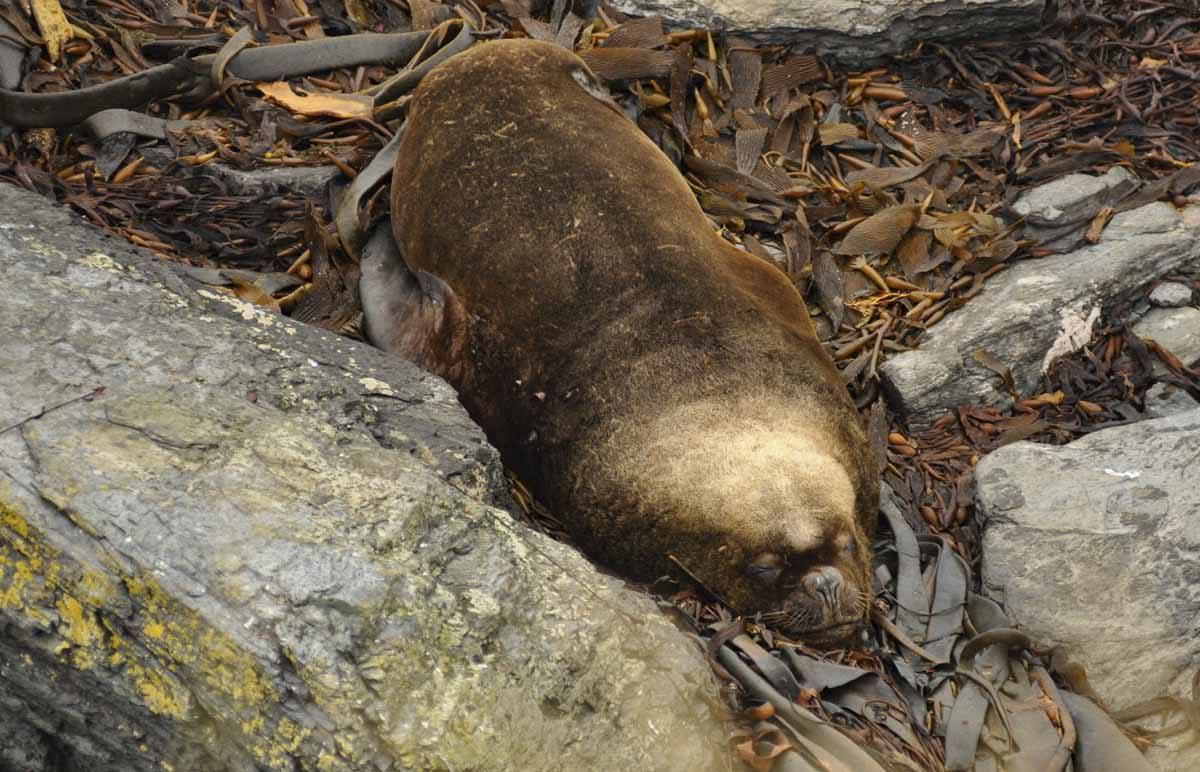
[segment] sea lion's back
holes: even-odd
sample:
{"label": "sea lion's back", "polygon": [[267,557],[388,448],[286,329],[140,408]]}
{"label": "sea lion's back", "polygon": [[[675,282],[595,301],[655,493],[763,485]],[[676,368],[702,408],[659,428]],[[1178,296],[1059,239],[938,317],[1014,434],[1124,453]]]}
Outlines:
{"label": "sea lion's back", "polygon": [[[432,71],[415,95],[393,182],[392,207],[396,236],[411,267],[438,275],[454,288],[472,313],[487,314],[479,304],[499,297],[528,307],[528,315],[505,313],[510,324],[546,324],[547,311],[636,286],[645,270],[691,272],[686,264],[695,240],[713,238],[711,228],[683,179],[665,155],[614,105],[579,58],[558,46],[532,41],[502,41],[480,44]],[[648,233],[655,234],[655,244],[647,244]]]}

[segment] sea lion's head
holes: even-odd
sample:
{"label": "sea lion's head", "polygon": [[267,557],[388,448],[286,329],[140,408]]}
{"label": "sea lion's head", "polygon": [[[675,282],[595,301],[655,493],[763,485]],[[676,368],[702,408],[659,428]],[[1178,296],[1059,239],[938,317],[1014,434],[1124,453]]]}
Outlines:
{"label": "sea lion's head", "polygon": [[[866,535],[849,510],[842,517],[830,518],[839,522],[814,537],[791,540],[783,533],[770,546],[748,557],[741,555],[743,581],[736,581],[728,588],[729,602],[745,614],[756,616],[765,624],[786,634],[816,644],[846,641],[861,629],[871,603],[871,557]],[[796,522],[808,522],[821,518],[802,502],[798,502],[791,519]]]}
{"label": "sea lion's head", "polygon": [[730,511],[731,500],[723,495],[710,500],[718,508],[709,516],[723,521],[726,527],[714,535],[721,541],[707,562],[692,569],[736,611],[794,638],[818,645],[847,641],[860,631],[869,611],[872,595],[870,538],[859,516],[860,503],[846,467],[822,447],[797,436],[775,448],[766,447],[772,437],[759,437],[756,449],[742,457],[741,470],[740,510]]}
{"label": "sea lion's head", "polygon": [[[655,548],[670,555],[671,560],[739,613],[803,642],[825,646],[850,640],[861,630],[872,602],[871,540],[879,490],[870,453],[847,454],[840,429],[857,426],[857,418],[833,420],[839,415],[833,407],[815,409],[776,397],[695,402],[680,406],[624,435],[623,446],[633,450],[624,484],[636,491],[641,509],[658,510]],[[631,553],[645,549],[630,528],[620,549]]]}

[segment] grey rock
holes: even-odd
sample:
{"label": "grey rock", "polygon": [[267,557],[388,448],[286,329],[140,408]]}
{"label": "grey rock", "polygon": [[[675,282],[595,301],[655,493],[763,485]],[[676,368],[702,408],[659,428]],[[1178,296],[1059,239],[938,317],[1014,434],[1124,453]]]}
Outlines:
{"label": "grey rock", "polygon": [[999,377],[972,359],[973,351],[984,349],[1010,367],[1019,392],[1028,393],[1055,358],[1072,352],[1089,341],[1102,311],[1159,276],[1200,268],[1200,206],[1177,210],[1168,203],[1157,202],[1113,216],[1099,243],[1071,252],[1036,260],[1024,260],[992,278],[978,296],[930,330],[917,349],[892,356],[881,368],[884,387],[893,408],[915,429],[924,428],[958,404],[1010,402]]}
{"label": "grey rock", "polygon": [[[14,700],[0,700],[0,770],[41,770],[49,767],[51,752],[49,738],[34,725],[18,718],[12,714],[25,706]],[[0,678],[5,678],[4,674],[7,669],[18,666],[19,660],[6,659],[0,662]],[[0,652],[9,653],[4,651],[3,641],[0,641]]]}
{"label": "grey rock", "polygon": [[[1200,657],[1200,640],[1194,634],[1200,622],[1200,575],[1195,556],[1200,548],[1200,408],[1168,417],[1100,431],[1060,447],[1021,442],[992,451],[977,466],[977,504],[985,522],[981,579],[986,593],[1005,604],[1022,628],[1040,644],[1061,644],[1086,668],[1092,685],[1113,708],[1120,709],[1163,694],[1189,695]],[[1200,757],[1195,748],[1180,752],[1167,747],[1154,759],[1155,769],[1195,770]]]}
{"label": "grey rock", "polygon": [[677,28],[705,28],[724,30],[764,43],[791,45],[816,51],[832,60],[855,66],[884,55],[904,52],[921,40],[955,41],[984,35],[997,36],[1039,24],[1043,4],[1032,0],[879,0],[870,4],[849,0],[821,0],[807,3],[796,0],[614,0],[612,4],[620,11],[641,15],[661,15],[669,26]]}
{"label": "grey rock", "polygon": [[1200,405],[1182,389],[1174,385],[1163,383],[1157,383],[1148,389],[1145,395],[1145,412],[1150,417],[1158,418],[1176,414],[1194,409]]}
{"label": "grey rock", "polygon": [[1193,289],[1188,285],[1177,282],[1163,282],[1154,288],[1149,295],[1149,299],[1152,305],[1162,308],[1176,308],[1191,304],[1193,296]]}
{"label": "grey rock", "polygon": [[1060,251],[1071,250],[1081,243],[1083,235],[1092,220],[1103,207],[1112,205],[1136,189],[1139,184],[1137,177],[1123,167],[1113,167],[1100,176],[1077,173],[1068,175],[1024,192],[1012,205],[1012,213],[1024,222],[1023,237],[1038,241],[1041,246]]}
{"label": "grey rock", "polygon": [[[1191,367],[1200,361],[1200,309],[1192,307],[1180,307],[1178,308],[1154,308],[1149,311],[1132,327],[1132,331],[1141,338],[1154,340],[1176,356],[1186,366]],[[1161,361],[1156,360],[1153,368],[1155,374],[1160,376],[1170,371]]]}
{"label": "grey rock", "polygon": [[155,770],[394,770],[725,769],[724,729],[709,709],[717,689],[700,650],[647,597],[598,572],[574,550],[529,530],[496,505],[508,500],[499,460],[444,382],[376,350],[268,313],[190,281],[128,245],[85,228],[72,214],[30,194],[0,184],[0,254],[7,276],[0,293],[0,509],[0,768],[140,772]]}
{"label": "grey rock", "polygon": [[1137,184],[1137,178],[1123,167],[1114,166],[1101,176],[1078,173],[1070,174],[1025,192],[1012,205],[1012,210],[1029,224],[1040,226],[1060,225],[1087,215],[1092,205],[1112,190],[1126,190]]}

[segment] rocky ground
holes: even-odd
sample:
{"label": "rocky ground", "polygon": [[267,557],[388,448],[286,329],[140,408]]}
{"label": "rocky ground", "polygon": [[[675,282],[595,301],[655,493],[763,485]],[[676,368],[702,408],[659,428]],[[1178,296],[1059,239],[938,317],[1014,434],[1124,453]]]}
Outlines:
{"label": "rocky ground", "polygon": [[[725,738],[703,695],[715,693],[702,658],[647,600],[599,574],[568,549],[512,523],[502,509],[514,494],[536,527],[554,531],[553,517],[501,482],[498,461],[440,384],[316,326],[354,337],[357,229],[381,210],[372,163],[393,133],[405,99],[390,75],[477,36],[529,35],[577,49],[629,114],[686,172],[715,229],[788,273],[801,289],[887,464],[876,617],[864,649],[817,654],[752,624],[737,628],[695,588],[674,587],[673,600],[737,684],[739,752],[754,764],[794,768],[828,749],[849,768],[1043,768],[1077,737],[1076,767],[1095,770],[1097,754],[1141,764],[1095,704],[1127,723],[1158,769],[1195,769],[1192,573],[1200,388],[1200,267],[1195,134],[1200,33],[1187,9],[1129,2],[971,5],[896,3],[877,19],[856,19],[834,4],[818,7],[817,56],[773,45],[801,24],[755,3],[715,11],[697,3],[474,3],[127,2],[73,5],[35,2],[40,16],[0,6],[0,125],[0,177],[65,205],[125,242],[98,240],[28,195],[3,189],[0,249],[10,267],[4,385],[1,397],[0,658],[0,769],[141,769],[175,758],[178,768],[511,768],[561,768],[720,766]],[[95,88],[185,52],[210,54],[192,94],[80,124],[80,104],[27,97]],[[340,66],[248,64],[249,28],[262,50],[369,30],[419,32]],[[835,722],[855,743],[794,731],[813,715]],[[1007,36],[975,44],[942,45],[972,31],[962,18]],[[129,241],[177,267],[174,273],[126,246]]]}

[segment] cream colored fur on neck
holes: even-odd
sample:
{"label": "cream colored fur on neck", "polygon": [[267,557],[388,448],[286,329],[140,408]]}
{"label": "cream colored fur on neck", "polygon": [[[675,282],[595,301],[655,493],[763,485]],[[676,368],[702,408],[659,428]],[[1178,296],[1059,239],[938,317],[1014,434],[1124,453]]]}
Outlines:
{"label": "cream colored fur on neck", "polygon": [[710,524],[714,530],[735,530],[743,535],[742,544],[802,551],[816,547],[840,530],[851,528],[855,518],[855,496],[849,474],[830,452],[830,433],[820,409],[777,397],[749,396],[731,404],[729,400],[691,402],[642,424],[625,423],[610,440],[618,447],[645,449],[635,456],[625,455],[617,473],[643,496],[642,505],[670,511],[687,510],[695,525]]}

